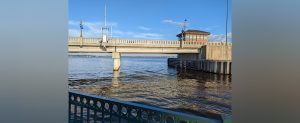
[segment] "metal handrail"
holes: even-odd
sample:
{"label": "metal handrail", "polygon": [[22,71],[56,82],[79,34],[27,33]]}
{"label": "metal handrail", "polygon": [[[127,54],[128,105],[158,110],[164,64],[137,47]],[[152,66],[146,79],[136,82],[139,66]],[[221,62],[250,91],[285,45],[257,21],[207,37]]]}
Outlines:
{"label": "metal handrail", "polygon": [[145,105],[113,99],[103,97],[94,95],[77,92],[73,91],[69,91],[69,122],[100,122],[98,121],[107,122],[120,123],[125,122],[130,123],[128,122],[139,123],[141,122],[146,123],[158,122],[161,123],[222,123],[223,121],[201,117],[193,115],[172,111]]}

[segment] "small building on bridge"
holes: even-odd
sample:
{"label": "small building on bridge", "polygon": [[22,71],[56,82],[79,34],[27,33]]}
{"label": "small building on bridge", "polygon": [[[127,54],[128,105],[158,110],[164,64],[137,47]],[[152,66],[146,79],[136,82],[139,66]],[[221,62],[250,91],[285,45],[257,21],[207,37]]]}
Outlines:
{"label": "small building on bridge", "polygon": [[199,30],[187,30],[179,34],[177,34],[178,39],[181,40],[183,39],[183,41],[198,42],[208,42],[208,37],[210,34],[211,33]]}

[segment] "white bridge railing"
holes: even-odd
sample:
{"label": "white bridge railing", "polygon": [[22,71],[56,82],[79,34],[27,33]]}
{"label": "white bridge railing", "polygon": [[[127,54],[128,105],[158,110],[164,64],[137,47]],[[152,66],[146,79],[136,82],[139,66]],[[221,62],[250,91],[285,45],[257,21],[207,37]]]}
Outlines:
{"label": "white bridge railing", "polygon": [[[136,47],[180,47],[180,41],[168,40],[149,40],[131,39],[119,39],[115,38],[106,43],[102,43],[102,45],[109,46],[117,46]],[[100,42],[101,38],[87,38],[73,37],[69,37],[68,40],[68,45],[71,46],[79,46],[77,45],[84,46],[100,46],[101,44]],[[183,47],[188,48],[199,48],[204,45],[223,45],[226,43],[220,42],[189,42],[185,41],[184,43],[183,41]],[[232,43],[228,44],[231,45],[231,44]]]}

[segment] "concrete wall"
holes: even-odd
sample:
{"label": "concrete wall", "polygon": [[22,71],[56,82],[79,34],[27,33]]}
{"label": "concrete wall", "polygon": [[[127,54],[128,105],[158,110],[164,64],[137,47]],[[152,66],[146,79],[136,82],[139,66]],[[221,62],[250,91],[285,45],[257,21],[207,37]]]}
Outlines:
{"label": "concrete wall", "polygon": [[186,54],[178,54],[178,59],[183,60],[200,60],[199,55],[198,53],[188,53]]}
{"label": "concrete wall", "polygon": [[206,72],[221,74],[231,74],[231,69],[232,61],[231,63],[232,57],[232,45],[230,44],[226,45],[225,43],[213,43],[201,47],[199,50],[199,53],[179,54],[177,59],[169,59],[168,61],[168,65],[171,66],[186,69],[198,70]]}
{"label": "concrete wall", "polygon": [[223,43],[219,43],[221,44],[213,44],[205,45],[200,48],[198,53],[197,53],[179,54],[178,57],[179,59],[184,60],[213,60],[224,61],[228,61],[232,60],[232,45],[227,45]]}
{"label": "concrete wall", "polygon": [[224,44],[220,45],[206,45],[201,47],[200,52],[199,54],[201,59],[206,60],[232,60],[232,45],[229,45]]}
{"label": "concrete wall", "polygon": [[177,68],[182,69],[187,69],[201,71],[210,73],[221,74],[225,74],[227,75],[231,74],[232,61],[221,61],[213,60],[215,61],[205,60],[181,60],[177,58],[169,58],[168,61],[168,66]]}

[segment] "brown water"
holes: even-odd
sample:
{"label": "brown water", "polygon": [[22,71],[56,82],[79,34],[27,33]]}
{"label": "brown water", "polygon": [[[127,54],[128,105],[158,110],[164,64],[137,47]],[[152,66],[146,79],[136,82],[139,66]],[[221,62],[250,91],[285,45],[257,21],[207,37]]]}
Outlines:
{"label": "brown water", "polygon": [[112,72],[112,61],[111,57],[98,57],[76,56],[69,56],[69,81],[70,89],[108,97],[117,99],[145,104],[187,113],[190,113],[198,115],[222,114],[227,116],[231,116],[231,76],[219,75],[194,71],[184,71],[171,68],[167,66],[167,58],[139,58],[121,57],[121,72]]}

